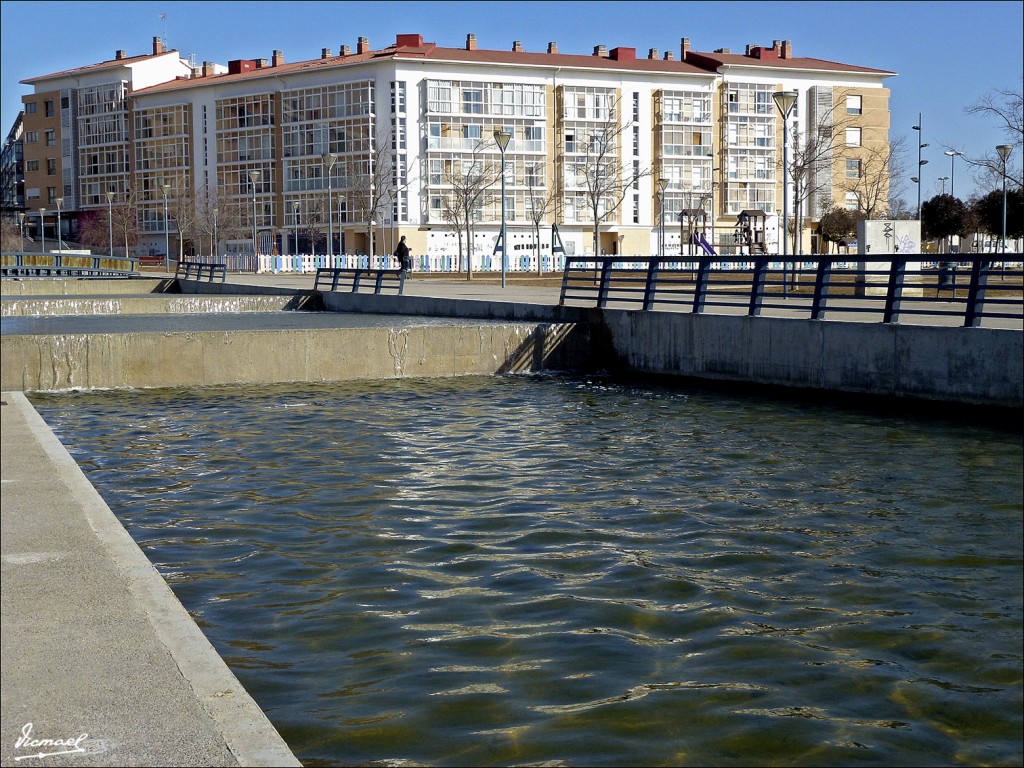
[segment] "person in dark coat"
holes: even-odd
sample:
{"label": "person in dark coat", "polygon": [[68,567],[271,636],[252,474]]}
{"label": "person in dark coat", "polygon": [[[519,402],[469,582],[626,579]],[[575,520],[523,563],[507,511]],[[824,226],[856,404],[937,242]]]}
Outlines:
{"label": "person in dark coat", "polygon": [[406,243],[406,236],[402,235],[393,255],[398,259],[400,269],[405,272],[408,277],[412,265],[409,246]]}

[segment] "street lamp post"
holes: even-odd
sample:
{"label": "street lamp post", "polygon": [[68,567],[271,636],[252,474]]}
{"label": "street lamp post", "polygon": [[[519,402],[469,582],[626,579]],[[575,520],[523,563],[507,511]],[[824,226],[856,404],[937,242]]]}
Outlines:
{"label": "street lamp post", "polygon": [[256,198],[257,188],[256,186],[261,176],[261,170],[251,170],[248,175],[252,186],[253,193],[252,206],[253,204],[252,215],[252,238],[254,258],[258,258],[257,223],[257,202]]}
{"label": "street lamp post", "polygon": [[948,150],[943,153],[950,157],[951,168],[950,177],[950,194],[952,197],[955,193],[954,188],[954,162],[956,156],[963,156],[962,152],[952,150]]}
{"label": "street lamp post", "polygon": [[25,252],[24,239],[24,227],[25,213],[19,211],[18,216],[19,225],[20,243],[20,252]]}
{"label": "street lamp post", "polygon": [[946,176],[942,176],[937,178],[941,183],[941,195],[945,196],[945,182],[951,178]]}
{"label": "street lamp post", "polygon": [[501,249],[502,288],[506,288],[506,265],[507,261],[506,218],[505,175],[505,152],[512,135],[508,130],[496,129],[493,135],[501,153],[501,231],[500,235]]}
{"label": "street lamp post", "polygon": [[780,91],[773,93],[773,98],[783,120],[783,188],[782,192],[783,204],[783,229],[782,233],[783,247],[783,279],[784,297],[788,291],[788,195],[788,119],[796,103],[798,96],[797,91]]}
{"label": "street lamp post", "polygon": [[113,191],[107,191],[105,194],[108,201],[108,250],[111,257],[113,256],[112,216],[112,203],[116,193]]}
{"label": "street lamp post", "polygon": [[918,198],[917,203],[917,218],[920,222],[921,216],[921,180],[923,176],[922,166],[930,162],[926,159],[922,159],[922,152],[923,148],[928,147],[930,144],[921,142],[922,135],[922,114],[919,112],[919,117],[918,124],[913,126],[912,129],[918,132],[918,174],[916,178]]}
{"label": "street lamp post", "polygon": [[663,177],[658,179],[659,193],[659,256],[664,257],[665,243],[664,213],[665,205],[665,195],[667,187],[669,183],[669,179]]}
{"label": "street lamp post", "polygon": [[218,232],[218,221],[219,209],[214,207],[213,212],[214,219],[213,223],[214,227],[213,236],[213,247],[215,262],[216,262],[218,255],[218,245],[219,241]]}
{"label": "street lamp post", "polygon": [[292,203],[295,225],[295,246],[294,255],[298,256],[299,252],[299,212],[300,204],[297,200]]}
{"label": "street lamp post", "polygon": [[331,175],[332,169],[338,159],[336,153],[326,153],[321,157],[326,166],[326,171],[328,190],[328,222],[327,245],[327,267],[333,266],[332,262],[333,256],[332,252],[333,224],[332,179]]}
{"label": "street lamp post", "polygon": [[997,151],[1002,161],[1002,185],[1003,197],[1002,220],[1002,251],[1005,262],[1006,246],[1007,214],[1007,189],[1006,182],[1007,176],[1006,171],[1008,158],[1012,150],[1012,145],[1006,144],[996,146]]}
{"label": "street lamp post", "polygon": [[169,224],[168,201],[170,185],[165,183],[161,187],[164,203],[164,222],[165,244],[165,271],[169,271]]}
{"label": "street lamp post", "polygon": [[40,218],[40,227],[41,249],[41,253],[46,253],[45,242],[45,214],[46,208],[39,208]]}
{"label": "street lamp post", "polygon": [[57,228],[56,232],[58,241],[58,252],[62,251],[61,215],[61,211],[63,203],[63,197],[55,198],[55,202],[57,207]]}

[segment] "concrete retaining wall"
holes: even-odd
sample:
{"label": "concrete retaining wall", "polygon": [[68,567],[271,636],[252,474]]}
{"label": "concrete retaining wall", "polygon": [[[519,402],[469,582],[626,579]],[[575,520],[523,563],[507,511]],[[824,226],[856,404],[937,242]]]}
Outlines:
{"label": "concrete retaining wall", "polygon": [[309,295],[249,295],[227,296],[172,294],[153,294],[148,296],[70,297],[59,296],[16,298],[6,298],[0,305],[0,317],[33,317],[67,315],[155,314],[186,314],[220,312],[266,312],[320,308],[317,297]]}
{"label": "concrete retaining wall", "polygon": [[32,295],[65,295],[82,296],[86,295],[137,294],[157,293],[175,289],[175,280],[144,278],[106,279],[85,278],[69,279],[45,278],[5,278],[0,283],[0,295],[7,296]]}
{"label": "concrete retaining wall", "polygon": [[1024,333],[1011,330],[900,325],[613,310],[603,312],[604,328],[621,370],[812,389],[1017,408],[1024,407]]}
{"label": "concrete retaining wall", "polygon": [[231,384],[262,384],[293,382],[325,382],[410,376],[423,377],[523,372],[547,369],[572,369],[584,364],[590,348],[586,327],[569,324],[468,324],[459,326],[420,326],[404,328],[376,328],[170,333],[137,333],[4,336],[0,354],[0,385],[5,390],[45,391],[75,388],[186,387]]}

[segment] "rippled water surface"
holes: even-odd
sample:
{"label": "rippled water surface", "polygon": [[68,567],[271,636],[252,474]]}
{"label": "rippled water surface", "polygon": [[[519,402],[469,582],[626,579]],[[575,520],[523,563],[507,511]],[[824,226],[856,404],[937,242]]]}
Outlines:
{"label": "rippled water surface", "polygon": [[477,378],[342,385],[37,395],[34,402],[298,756],[306,765],[943,765],[1020,764],[1022,757],[1022,440],[1019,432],[644,385],[549,377]]}

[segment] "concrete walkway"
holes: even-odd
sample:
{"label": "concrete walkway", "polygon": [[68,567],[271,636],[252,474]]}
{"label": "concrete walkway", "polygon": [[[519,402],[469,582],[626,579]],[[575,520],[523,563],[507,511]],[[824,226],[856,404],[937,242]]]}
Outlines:
{"label": "concrete walkway", "polygon": [[22,393],[0,393],[0,462],[3,468],[0,519],[2,531],[2,611],[0,761],[5,766],[165,766],[300,765],[261,710],[241,686],[166,584]]}

